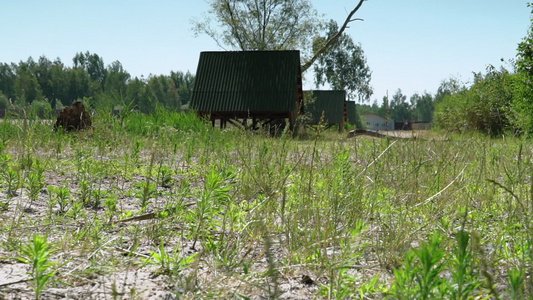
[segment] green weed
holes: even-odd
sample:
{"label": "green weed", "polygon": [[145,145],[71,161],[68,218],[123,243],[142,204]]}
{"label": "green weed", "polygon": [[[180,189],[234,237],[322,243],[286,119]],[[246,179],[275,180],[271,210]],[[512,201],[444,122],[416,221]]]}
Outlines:
{"label": "green weed", "polygon": [[166,252],[164,244],[163,239],[161,239],[157,253],[154,251],[150,251],[150,257],[146,259],[142,259],[143,262],[150,264],[154,264],[159,266],[159,271],[166,275],[173,276],[179,276],[181,272],[187,268],[191,264],[195,262],[196,256],[200,253],[195,253],[189,256],[184,257],[178,247],[174,248],[174,250],[170,253]]}
{"label": "green weed", "polygon": [[507,270],[508,277],[509,287],[507,290],[510,296],[510,299],[516,300],[520,299],[524,299],[524,294],[522,290],[522,284],[524,283],[525,279],[525,272],[523,268],[515,268],[511,269]]}
{"label": "green weed", "polygon": [[28,196],[30,200],[29,207],[35,201],[37,200],[40,193],[44,186],[44,167],[39,159],[35,159],[31,164],[33,170],[28,171],[29,173],[26,178],[27,182],[26,183],[28,192]]}
{"label": "green weed", "polygon": [[49,198],[49,206],[53,208],[56,204],[60,207],[59,208],[58,212],[62,214],[66,213],[68,209],[72,202],[70,191],[66,186],[58,187],[52,186],[48,186]]}
{"label": "green weed", "polygon": [[21,262],[29,264],[31,268],[29,273],[32,279],[31,281],[35,292],[35,298],[40,300],[41,295],[50,279],[55,276],[55,271],[51,268],[56,264],[49,260],[53,251],[52,245],[48,242],[46,237],[43,237],[37,234],[34,234],[32,240],[27,244],[20,247],[19,251],[21,256],[18,258]]}
{"label": "green weed", "polygon": [[210,171],[205,178],[203,189],[199,191],[198,200],[195,208],[188,217],[191,223],[192,228],[191,233],[193,240],[192,248],[194,249],[198,240],[210,237],[217,228],[220,223],[215,217],[219,214],[218,209],[232,199],[229,194],[230,188],[228,185],[227,177],[225,177],[213,168]]}
{"label": "green weed", "polygon": [[[100,282],[112,274],[123,275],[133,270],[142,272],[147,264],[158,265],[158,273],[168,274],[160,288],[189,298],[272,297],[290,297],[292,282],[303,275],[313,276],[313,282],[297,290],[309,298],[325,297],[337,298],[464,299],[497,297],[532,298],[531,241],[533,146],[529,140],[489,139],[481,136],[447,135],[444,141],[438,133],[431,133],[436,139],[409,140],[363,137],[349,138],[321,127],[304,137],[292,138],[287,132],[277,139],[262,133],[241,131],[234,128],[213,129],[195,115],[158,110],[149,116],[130,111],[118,118],[105,112],[97,112],[91,132],[53,133],[51,126],[13,120],[0,122],[0,186],[6,205],[0,212],[0,240],[4,241],[6,251],[14,252],[21,235],[36,232],[49,236],[62,236],[69,249],[60,259],[67,260],[73,257],[73,272],[61,275],[72,286]],[[32,212],[10,203],[23,203],[27,195],[32,195]],[[61,215],[48,218],[40,218],[48,200],[48,208]],[[48,199],[40,196],[44,182],[48,185]],[[199,253],[191,263],[181,264],[191,253]],[[139,266],[139,256],[151,261]],[[118,292],[125,296],[131,290],[124,288]],[[101,294],[111,298],[112,289]],[[155,249],[145,249],[152,243],[158,244]],[[159,284],[158,276],[151,279]]]}
{"label": "green weed", "polygon": [[429,242],[422,244],[420,248],[409,251],[406,255],[404,267],[400,269],[396,269],[394,272],[396,280],[394,286],[394,291],[397,298],[402,299],[433,299],[443,297],[441,286],[444,282],[440,276],[444,270],[445,262],[443,261],[445,253],[442,243],[442,237],[436,231],[430,238]]}

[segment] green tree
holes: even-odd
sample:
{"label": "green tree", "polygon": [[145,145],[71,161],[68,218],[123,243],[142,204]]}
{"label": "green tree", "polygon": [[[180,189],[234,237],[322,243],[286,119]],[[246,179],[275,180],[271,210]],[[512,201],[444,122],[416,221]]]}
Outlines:
{"label": "green tree", "polygon": [[[243,0],[239,1],[225,0],[211,0],[209,12],[218,20],[216,29],[212,28],[211,19],[208,18],[196,24],[196,33],[205,33],[211,37],[220,45],[228,45],[233,48],[243,50],[272,50],[295,49],[306,49],[312,41],[312,37],[316,34],[316,28],[319,23],[316,12],[308,1],[300,0]],[[221,33],[218,28],[222,28]]]}
{"label": "green tree", "polygon": [[52,94],[46,95],[50,101],[54,100],[54,103],[58,101],[62,103],[70,103],[69,90],[70,82],[69,75],[69,71],[63,64],[59,58],[54,61],[50,70],[50,77],[49,86]]}
{"label": "green tree", "polygon": [[365,104],[358,104],[357,106],[357,110],[359,114],[367,113],[380,114],[380,107],[378,104],[377,100],[374,100],[372,104],[373,105]]}
{"label": "green tree", "polygon": [[517,60],[516,62],[519,75],[521,80],[516,83],[515,92],[516,90],[516,97],[513,102],[513,108],[516,113],[512,121],[517,128],[524,133],[529,135],[533,135],[533,4],[528,2],[528,6],[531,10],[530,19],[531,24],[526,37],[518,44],[517,53]]}
{"label": "green tree", "polygon": [[6,109],[10,107],[10,103],[8,97],[3,94],[1,90],[0,91],[0,109]]}
{"label": "green tree", "polygon": [[177,72],[171,72],[170,78],[174,83],[174,85],[178,90],[179,97],[182,105],[188,104],[190,100],[192,92],[192,88],[194,83],[194,76],[189,72],[184,73],[179,71]]}
{"label": "green tree", "polygon": [[69,105],[78,99],[81,99],[85,97],[89,97],[89,77],[87,72],[82,68],[73,68],[69,70],[68,77],[69,82],[68,89],[68,98],[64,104]]}
{"label": "green tree", "polygon": [[0,63],[0,90],[8,99],[13,98],[15,98],[15,87],[14,89],[16,78],[16,74],[13,67],[10,65],[6,63]]}
{"label": "green tree", "polygon": [[411,109],[409,103],[406,102],[407,96],[403,95],[401,89],[398,89],[393,96],[390,102],[390,118],[396,122],[400,122],[411,121]]}
{"label": "green tree", "polygon": [[21,106],[28,104],[36,100],[42,100],[42,92],[35,73],[36,65],[35,61],[31,57],[25,62],[21,61],[17,67],[17,77],[14,86],[16,98],[16,103]]}
{"label": "green tree", "polygon": [[51,100],[53,99],[53,89],[51,85],[51,76],[52,62],[45,57],[46,56],[41,56],[39,59],[35,68],[35,75],[44,97]]}
{"label": "green tree", "polygon": [[424,91],[424,94],[420,95],[417,93],[411,96],[410,101],[413,107],[413,117],[415,121],[431,122],[433,120],[434,104],[432,95]]}
{"label": "green tree", "polygon": [[[349,98],[353,99],[357,96],[359,101],[367,101],[373,93],[370,83],[371,77],[371,72],[368,66],[362,49],[360,45],[355,44],[350,36],[346,34],[342,34],[332,45],[329,51],[320,57],[314,67],[316,78],[315,80],[317,87],[327,82],[333,89],[346,91]],[[325,38],[320,38],[315,41],[315,46],[322,47],[321,45],[331,39],[339,30],[337,23],[333,20],[329,21],[327,34]]]}
{"label": "green tree", "polygon": [[108,66],[106,71],[107,75],[105,81],[105,93],[108,97],[106,98],[113,99],[114,105],[121,105],[126,95],[127,85],[128,81],[131,77],[129,73],[125,71],[122,65],[119,61],[114,61]]}
{"label": "green tree", "polygon": [[519,71],[533,77],[533,4],[528,2],[527,6],[531,9],[531,16],[530,18],[531,24],[526,37],[518,45],[517,51],[518,51],[517,55],[517,59],[516,63]]}
{"label": "green tree", "polygon": [[107,75],[106,67],[105,69],[103,58],[95,54],[91,54],[88,50],[85,54],[81,52],[76,54],[73,59],[74,68],[80,68],[84,69],[87,73],[89,78],[89,90],[91,96],[97,95],[103,91]]}
{"label": "green tree", "polygon": [[513,74],[502,67],[499,71],[490,65],[485,76],[480,73],[475,74],[474,83],[470,88],[446,95],[437,105],[435,112],[435,120],[438,126],[446,130],[459,132],[470,131],[477,131],[495,136],[499,135],[507,131],[517,132],[518,127],[512,125],[515,115],[512,109],[512,105],[516,98],[516,88],[520,78],[517,74]]}
{"label": "green tree", "polygon": [[86,70],[91,80],[99,82],[102,86],[104,84],[106,76],[106,70],[104,64],[103,58],[102,58],[96,54],[92,54],[88,51],[84,54],[81,52],[76,54],[73,58],[74,68],[82,68]]}
{"label": "green tree", "polygon": [[455,94],[465,90],[466,88],[464,84],[459,80],[456,78],[451,77],[449,79],[441,81],[441,83],[434,98],[434,103],[439,103],[444,100],[445,97],[449,95]]}
{"label": "green tree", "polygon": [[323,24],[318,18],[318,14],[312,7],[309,1],[303,0],[209,0],[210,8],[209,13],[216,21],[215,25],[210,17],[196,23],[196,34],[204,33],[213,38],[221,47],[226,45],[234,49],[245,50],[287,50],[298,49],[302,51],[305,62],[302,67],[302,71],[306,71],[313,63],[321,55],[341,36],[349,22],[353,21],[352,17],[365,0],[361,0],[350,13],[338,32],[318,49],[313,49],[313,42],[319,30]]}
{"label": "green tree", "polygon": [[376,113],[379,115],[380,115],[387,118],[387,119],[391,119],[390,108],[389,99],[388,101],[388,96],[384,96],[382,99],[382,103],[379,107]]}
{"label": "green tree", "polygon": [[149,98],[146,95],[146,83],[141,79],[136,77],[129,81],[128,86],[126,92],[126,100],[128,104],[130,103],[139,110],[144,113],[149,113],[147,112],[153,111],[153,108]]}
{"label": "green tree", "polygon": [[156,104],[161,105],[169,109],[176,110],[181,110],[181,103],[179,97],[178,91],[175,86],[174,83],[169,76],[161,75],[157,76],[150,76],[146,89],[147,96],[153,104],[152,107],[155,108]]}

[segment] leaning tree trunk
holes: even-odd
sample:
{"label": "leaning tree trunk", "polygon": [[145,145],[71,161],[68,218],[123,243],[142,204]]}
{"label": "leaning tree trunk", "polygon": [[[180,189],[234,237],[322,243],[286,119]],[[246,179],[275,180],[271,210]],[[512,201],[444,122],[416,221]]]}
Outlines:
{"label": "leaning tree trunk", "polygon": [[360,0],[356,7],[352,10],[345,20],[342,26],[339,30],[333,37],[328,40],[324,46],[314,53],[313,57],[308,61],[301,67],[302,73],[311,67],[316,60],[332,46],[343,33],[347,27],[350,22],[358,20],[363,20],[359,18],[351,19],[353,15],[357,12],[362,5],[365,0]]}

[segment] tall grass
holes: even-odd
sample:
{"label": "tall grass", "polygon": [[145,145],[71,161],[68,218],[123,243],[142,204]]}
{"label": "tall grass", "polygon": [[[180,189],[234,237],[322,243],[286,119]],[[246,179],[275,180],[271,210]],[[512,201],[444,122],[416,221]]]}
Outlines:
{"label": "tall grass", "polygon": [[[299,285],[306,298],[440,298],[467,299],[479,297],[522,298],[533,297],[531,232],[533,188],[532,144],[529,140],[509,139],[491,139],[479,136],[456,135],[446,139],[391,140],[364,137],[348,139],[337,133],[319,129],[305,138],[277,137],[232,129],[216,130],[192,114],[159,110],[149,116],[131,112],[117,118],[103,111],[94,116],[94,128],[76,133],[53,133],[50,124],[12,120],[0,121],[0,192],[7,206],[0,213],[0,235],[6,252],[16,256],[16,245],[33,233],[48,237],[69,267],[57,273],[60,281],[71,284],[91,278],[106,281],[114,273],[142,270],[162,276],[168,284],[162,289],[185,298],[270,297],[290,297],[290,286]],[[140,293],[136,287],[124,284],[130,294]],[[39,217],[40,210],[45,210],[48,218]],[[25,211],[30,201],[34,212]]]}

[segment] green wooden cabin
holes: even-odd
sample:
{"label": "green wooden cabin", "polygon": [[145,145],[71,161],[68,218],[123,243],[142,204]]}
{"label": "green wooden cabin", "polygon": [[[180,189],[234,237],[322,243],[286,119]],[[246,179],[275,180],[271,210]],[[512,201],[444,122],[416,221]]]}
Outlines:
{"label": "green wooden cabin", "polygon": [[305,124],[311,125],[324,124],[328,126],[338,125],[341,131],[347,118],[346,112],[346,92],[343,90],[314,90],[312,91],[306,91],[306,99],[310,99],[311,102],[306,106],[306,117]]}
{"label": "green wooden cabin", "polygon": [[190,108],[197,111],[201,116],[208,117],[214,124],[218,119],[221,127],[225,127],[227,122],[240,126],[250,126],[248,121],[253,121],[251,126],[266,125],[288,121],[292,129],[294,128],[296,117],[303,112],[303,101],[302,82],[299,51],[227,51],[223,52],[201,52],[190,103]]}

